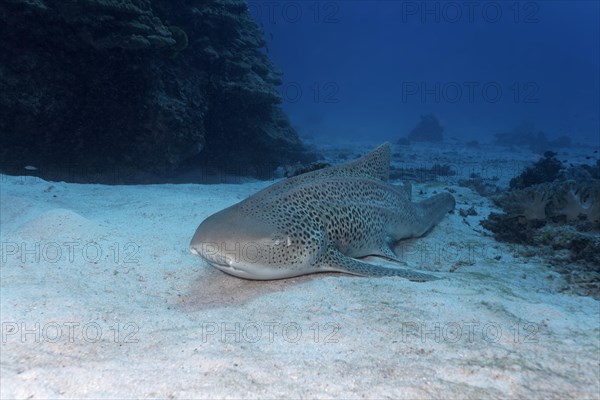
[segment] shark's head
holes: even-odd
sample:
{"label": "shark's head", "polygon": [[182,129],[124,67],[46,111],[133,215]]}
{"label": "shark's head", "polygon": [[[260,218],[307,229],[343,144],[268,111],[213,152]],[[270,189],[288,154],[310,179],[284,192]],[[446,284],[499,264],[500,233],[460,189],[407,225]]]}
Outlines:
{"label": "shark's head", "polygon": [[241,278],[262,280],[284,278],[298,275],[297,269],[311,261],[306,259],[306,254],[289,235],[278,231],[273,225],[266,223],[264,219],[241,212],[235,205],[209,217],[200,224],[191,241],[189,248],[192,253],[201,257],[215,267],[224,272]]}

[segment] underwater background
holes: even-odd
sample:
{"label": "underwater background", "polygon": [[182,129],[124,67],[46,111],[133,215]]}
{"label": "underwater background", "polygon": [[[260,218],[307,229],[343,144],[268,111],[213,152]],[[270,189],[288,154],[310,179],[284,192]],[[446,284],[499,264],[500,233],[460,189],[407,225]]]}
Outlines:
{"label": "underwater background", "polygon": [[419,115],[433,113],[443,122],[445,135],[466,140],[493,141],[495,134],[510,131],[526,120],[534,134],[541,130],[551,140],[565,135],[575,143],[599,146],[599,3],[589,1],[503,2],[473,2],[349,1],[344,2],[316,2],[251,3],[249,10],[264,28],[270,57],[285,72],[283,85],[284,107],[300,134],[339,140],[373,138],[379,140],[388,140],[401,136],[415,125]]}
{"label": "underwater background", "polygon": [[0,93],[3,171],[18,173],[24,164],[36,167],[41,175],[69,180],[114,183],[196,181],[197,169],[215,169],[227,174],[269,178],[277,167],[318,160],[319,152],[305,145],[312,140],[347,142],[365,140],[394,142],[408,135],[424,115],[434,115],[444,132],[439,138],[534,147],[539,153],[554,147],[574,145],[599,146],[599,82],[598,3],[593,1],[507,2],[440,2],[380,1],[304,2],[99,0],[67,3],[48,0],[9,0],[0,7],[3,69]]}
{"label": "underwater background", "polygon": [[[0,6],[0,398],[385,398],[598,399],[600,380],[600,1],[456,1],[32,0],[2,0]],[[260,192],[251,204],[276,212],[304,206],[333,170],[359,187],[373,185],[398,194],[407,208],[436,197],[451,211],[430,204],[435,226],[423,235],[392,243],[388,257],[360,257],[362,261],[388,269],[401,268],[441,279],[418,283],[399,277],[356,276],[330,272],[264,281],[236,278],[189,243],[200,223]],[[368,202],[331,192],[332,229],[343,230],[335,206],[374,207],[395,214],[383,198]],[[236,238],[242,218],[225,218],[211,227],[226,239]],[[350,168],[366,156],[367,177]],[[286,225],[306,228],[300,211]],[[299,181],[311,197],[292,198]],[[264,226],[255,219],[249,228]]]}

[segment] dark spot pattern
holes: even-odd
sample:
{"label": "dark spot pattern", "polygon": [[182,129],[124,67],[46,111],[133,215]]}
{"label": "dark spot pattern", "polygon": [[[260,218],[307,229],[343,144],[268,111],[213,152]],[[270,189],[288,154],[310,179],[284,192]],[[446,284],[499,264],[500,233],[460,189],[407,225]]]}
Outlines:
{"label": "dark spot pattern", "polygon": [[[426,228],[436,222],[427,214],[428,210],[412,203],[406,190],[388,184],[390,156],[390,146],[386,143],[362,158],[344,165],[322,169],[284,180],[261,191],[232,207],[238,214],[264,225],[274,232],[267,240],[268,251],[261,251],[259,263],[272,269],[289,271],[291,276],[321,271],[340,271],[369,276],[400,276],[414,280],[430,280],[435,278],[418,272],[374,266],[354,259],[371,255],[393,256],[388,246],[388,242],[422,234]],[[431,200],[427,206],[430,210],[443,209],[435,214],[444,215],[451,201],[446,197]]]}
{"label": "dark spot pattern", "polygon": [[389,174],[390,153],[389,144],[385,144],[361,159],[339,166],[319,170],[282,181],[250,197],[237,205],[242,213],[271,225],[282,243],[270,249],[268,262],[272,267],[289,268],[304,268],[308,264],[316,265],[324,259],[327,246],[333,246],[343,254],[352,257],[360,257],[379,253],[389,238],[398,236],[391,227],[401,224],[400,215],[416,216],[414,205],[408,200],[405,192],[385,183]]}

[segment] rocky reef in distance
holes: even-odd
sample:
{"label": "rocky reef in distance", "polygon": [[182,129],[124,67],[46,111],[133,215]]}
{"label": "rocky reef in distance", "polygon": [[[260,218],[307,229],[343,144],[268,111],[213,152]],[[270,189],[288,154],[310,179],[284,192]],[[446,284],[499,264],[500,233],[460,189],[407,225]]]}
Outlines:
{"label": "rocky reef in distance", "polygon": [[188,168],[202,166],[244,175],[267,174],[281,165],[313,161],[314,157],[304,146],[279,106],[282,100],[276,88],[281,84],[281,73],[260,49],[264,46],[263,34],[249,13],[244,0],[89,0],[76,2],[51,0],[7,0],[0,3],[0,121],[2,173],[18,173],[26,166],[35,166],[43,177],[50,179],[71,167],[71,176],[56,176],[62,180],[126,183],[156,181]]}
{"label": "rocky reef in distance", "polygon": [[399,139],[397,144],[403,145],[407,145],[411,142],[439,142],[443,141],[443,133],[444,129],[437,117],[434,114],[430,113],[421,116],[421,119],[417,125],[411,131],[408,135]]}
{"label": "rocky reef in distance", "polygon": [[480,225],[491,231],[496,239],[501,241],[530,246],[559,273],[564,276],[574,292],[600,299],[600,160],[594,165],[581,165],[566,167],[556,158],[556,154],[548,150],[543,157],[510,181],[510,189],[491,196],[491,200],[502,209],[502,213],[492,212]]}

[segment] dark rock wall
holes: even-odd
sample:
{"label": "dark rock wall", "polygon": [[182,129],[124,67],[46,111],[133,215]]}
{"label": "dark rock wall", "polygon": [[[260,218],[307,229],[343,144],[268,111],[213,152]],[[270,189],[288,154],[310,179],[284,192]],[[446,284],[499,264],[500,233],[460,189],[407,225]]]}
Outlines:
{"label": "dark rock wall", "polygon": [[264,45],[262,33],[249,14],[244,0],[3,0],[0,4],[0,156],[2,165],[66,166],[74,165],[96,168],[111,167],[163,176],[187,166],[200,164],[252,174],[281,165],[310,159],[279,106],[281,99],[277,91],[281,74],[260,50]]}

